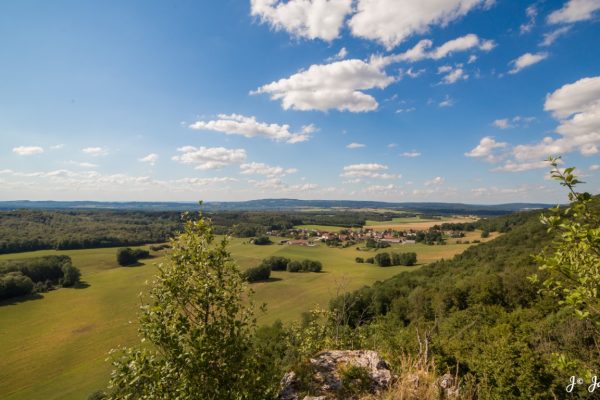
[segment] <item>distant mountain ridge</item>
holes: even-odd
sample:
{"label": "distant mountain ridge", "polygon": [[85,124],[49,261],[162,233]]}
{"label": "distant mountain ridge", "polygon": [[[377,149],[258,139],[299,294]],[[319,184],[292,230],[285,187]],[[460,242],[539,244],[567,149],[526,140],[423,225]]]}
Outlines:
{"label": "distant mountain ridge", "polygon": [[340,200],[310,200],[288,199],[256,199],[258,200],[223,202],[206,202],[201,206],[193,202],[112,202],[90,201],[31,201],[27,200],[7,201],[0,201],[0,210],[28,209],[57,210],[74,210],[78,209],[87,210],[125,210],[148,211],[191,211],[200,209],[211,212],[222,211],[267,211],[272,210],[285,211],[315,208],[332,209],[340,208],[353,209],[364,209],[375,208],[398,209],[421,212],[476,214],[487,214],[491,215],[504,214],[527,209],[540,209],[554,206],[554,204],[534,203],[511,203],[491,205],[433,202],[392,202],[370,201]]}

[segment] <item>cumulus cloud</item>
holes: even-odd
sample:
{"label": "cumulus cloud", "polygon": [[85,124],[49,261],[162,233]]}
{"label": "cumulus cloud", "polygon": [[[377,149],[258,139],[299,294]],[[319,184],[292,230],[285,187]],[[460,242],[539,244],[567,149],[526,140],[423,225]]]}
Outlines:
{"label": "cumulus cloud", "polygon": [[534,6],[536,5],[532,5],[526,8],[526,15],[528,19],[528,21],[520,26],[520,33],[522,34],[530,32],[533,29],[538,12],[536,7]]}
{"label": "cumulus cloud", "polygon": [[353,142],[347,145],[346,144],[346,148],[350,149],[354,149],[366,147],[366,146],[367,145],[360,143]]}
{"label": "cumulus cloud", "polygon": [[581,79],[573,83],[565,85],[548,95],[543,108],[560,121],[556,131],[561,136],[557,138],[547,137],[538,143],[531,145],[520,145],[515,147],[514,152],[516,160],[528,160],[544,158],[550,155],[563,154],[577,150],[584,155],[599,154],[600,138],[600,76]]}
{"label": "cumulus cloud", "polygon": [[421,156],[421,153],[417,151],[413,150],[412,151],[406,152],[401,153],[401,156],[406,157],[413,158]]}
{"label": "cumulus cloud", "polygon": [[449,72],[443,77],[441,82],[439,83],[446,84],[453,84],[459,81],[460,80],[467,80],[469,77],[469,75],[465,73],[465,71],[461,68],[460,67],[454,68],[451,67]]}
{"label": "cumulus cloud", "polygon": [[108,154],[108,150],[102,147],[87,147],[82,149],[82,152],[88,155],[95,156],[93,157],[99,156],[103,156]]}
{"label": "cumulus cloud", "polygon": [[240,165],[240,174],[251,175],[263,175],[269,177],[278,177],[298,172],[296,168],[285,168],[278,166],[271,166],[267,164],[263,163],[251,162],[253,163],[245,163]]}
{"label": "cumulus cloud", "polygon": [[412,35],[426,33],[430,27],[438,25],[443,26],[462,17],[475,8],[480,7],[487,7],[493,4],[493,0],[406,0],[402,1],[392,0],[358,0],[356,7],[356,12],[351,18],[348,24],[353,35],[379,42],[389,50],[396,46]]}
{"label": "cumulus cloud", "polygon": [[299,132],[291,132],[289,125],[270,124],[257,121],[254,115],[250,117],[236,114],[219,114],[218,119],[209,121],[198,121],[188,126],[192,129],[201,130],[208,130],[223,133],[230,135],[241,135],[248,138],[259,137],[264,137],[276,141],[284,141],[288,143],[297,143],[309,140],[311,134],[315,132],[316,128],[312,124],[304,126]]}
{"label": "cumulus cloud", "polygon": [[498,128],[503,129],[507,129],[512,127],[512,126],[507,118],[503,118],[505,119],[498,119],[493,122],[492,125]]}
{"label": "cumulus cloud", "polygon": [[383,89],[395,80],[386,74],[379,58],[375,58],[368,62],[356,59],[345,60],[327,64],[314,65],[287,78],[281,79],[262,86],[251,94],[269,94],[272,100],[280,100],[284,109],[292,109],[304,111],[315,110],[325,111],[331,109],[336,109],[340,111],[363,112],[377,109],[378,104],[374,97],[363,91],[376,88]]}
{"label": "cumulus cloud", "polygon": [[243,162],[246,158],[246,151],[243,149],[229,149],[222,147],[212,147],[212,148],[201,146],[202,147],[184,146],[176,150],[182,154],[171,157],[173,160],[183,164],[193,165],[197,169],[201,170],[218,169],[226,166]]}
{"label": "cumulus cloud", "polygon": [[75,165],[86,169],[93,169],[98,167],[98,165],[93,163],[85,162],[68,161],[67,164]]}
{"label": "cumulus cloud", "polygon": [[159,156],[158,155],[154,153],[151,153],[139,159],[140,162],[146,163],[152,166],[154,166],[158,160]]}
{"label": "cumulus cloud", "polygon": [[452,107],[454,104],[454,98],[453,100],[450,96],[446,95],[444,99],[438,103],[438,106],[442,108]]}
{"label": "cumulus cloud", "polygon": [[311,39],[321,39],[330,41],[338,37],[346,16],[352,11],[352,0],[290,0],[286,1],[276,0],[251,0],[251,15],[256,16],[264,23],[268,24],[276,30],[284,30],[295,36]]}
{"label": "cumulus cloud", "polygon": [[477,146],[470,151],[464,154],[468,157],[478,158],[482,158],[489,162],[495,162],[498,160],[498,156],[495,151],[498,149],[503,149],[507,147],[507,143],[503,142],[498,142],[492,137],[488,136],[482,138]]}
{"label": "cumulus cloud", "polygon": [[509,74],[515,74],[526,68],[530,66],[538,63],[542,61],[548,57],[548,53],[542,53],[538,53],[534,54],[530,53],[526,53],[522,55],[516,59],[511,61],[512,62],[508,63],[514,67],[509,71]]}
{"label": "cumulus cloud", "polygon": [[492,172],[521,172],[536,169],[548,168],[549,166],[548,162],[544,161],[517,162],[511,160],[507,160],[504,165],[493,169]]}
{"label": "cumulus cloud", "polygon": [[474,34],[467,34],[467,35],[450,40],[436,48],[432,49],[433,43],[430,39],[424,39],[418,42],[415,46],[403,53],[398,54],[385,57],[384,60],[389,63],[394,62],[416,62],[427,59],[439,60],[458,52],[462,52],[472,50],[490,51],[495,47],[495,43],[491,40],[485,40],[480,38]]}
{"label": "cumulus cloud", "polygon": [[348,54],[348,52],[346,48],[344,47],[342,47],[339,52],[335,55],[331,57],[327,58],[327,60],[325,61],[330,62],[337,61],[345,59]]}
{"label": "cumulus cloud", "polygon": [[540,46],[549,46],[555,42],[559,37],[564,35],[570,31],[571,27],[572,26],[563,26],[543,35],[543,40],[540,44]]}
{"label": "cumulus cloud", "polygon": [[438,176],[424,183],[425,186],[432,186],[439,185],[443,184],[445,180],[443,177]]}
{"label": "cumulus cloud", "polygon": [[19,146],[12,149],[12,152],[18,155],[22,156],[26,156],[39,154],[44,153],[44,149],[42,147],[38,146]]}
{"label": "cumulus cloud", "polygon": [[600,9],[600,0],[568,0],[562,8],[551,13],[547,19],[550,24],[571,23],[591,19],[596,11]]}
{"label": "cumulus cloud", "polygon": [[527,127],[529,123],[531,123],[537,119],[534,117],[528,117],[516,116],[512,118],[507,118],[497,119],[492,122],[492,126],[501,129],[506,129],[513,128],[519,126],[523,126]]}
{"label": "cumulus cloud", "polygon": [[391,174],[384,172],[388,170],[388,166],[386,165],[375,163],[363,163],[359,164],[355,164],[349,165],[344,167],[341,175],[340,176],[344,178],[352,179],[356,182],[363,178],[390,179],[397,179],[401,177],[400,175]]}

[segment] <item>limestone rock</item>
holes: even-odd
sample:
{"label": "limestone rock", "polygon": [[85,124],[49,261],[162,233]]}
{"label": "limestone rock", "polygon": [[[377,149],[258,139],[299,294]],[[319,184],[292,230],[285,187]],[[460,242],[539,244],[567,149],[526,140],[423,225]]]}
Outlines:
{"label": "limestone rock", "polygon": [[[369,393],[376,393],[388,387],[392,379],[392,375],[386,362],[374,351],[362,350],[349,351],[345,350],[324,351],[310,359],[311,386],[315,389],[311,390],[311,396],[306,396],[301,400],[322,400],[334,398],[338,398],[341,391],[347,389],[348,383],[343,380],[342,371],[347,370],[351,367],[360,367],[368,377],[367,386],[364,390]],[[280,400],[300,400],[299,392],[302,391],[298,378],[294,372],[287,372],[281,382],[281,388],[278,398]]]}

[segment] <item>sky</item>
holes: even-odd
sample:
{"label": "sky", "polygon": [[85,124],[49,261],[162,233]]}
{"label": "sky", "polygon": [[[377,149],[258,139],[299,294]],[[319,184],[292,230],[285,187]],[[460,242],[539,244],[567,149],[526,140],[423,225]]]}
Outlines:
{"label": "sky", "polygon": [[322,0],[104,1],[100,2],[8,0],[0,3],[0,200],[197,201],[234,201],[264,198],[336,199],[461,202],[487,204],[514,202],[563,203],[566,191],[549,178],[546,157],[561,154],[564,167],[575,166],[585,183],[580,189],[600,193],[600,0]]}

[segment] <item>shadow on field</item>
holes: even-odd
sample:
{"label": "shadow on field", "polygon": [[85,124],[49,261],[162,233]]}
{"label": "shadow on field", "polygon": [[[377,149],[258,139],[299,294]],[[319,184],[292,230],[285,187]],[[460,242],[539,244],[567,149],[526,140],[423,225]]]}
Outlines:
{"label": "shadow on field", "polygon": [[43,299],[44,296],[39,293],[33,293],[35,294],[31,294],[24,296],[17,297],[0,301],[0,307],[4,306],[15,305],[26,302],[32,300],[36,300]]}
{"label": "shadow on field", "polygon": [[261,280],[251,283],[265,283],[281,281],[284,279],[280,278],[278,278],[272,277],[265,280]]}
{"label": "shadow on field", "polygon": [[91,286],[90,285],[90,284],[84,281],[81,281],[76,284],[77,285],[72,286],[73,289],[85,289]]}

